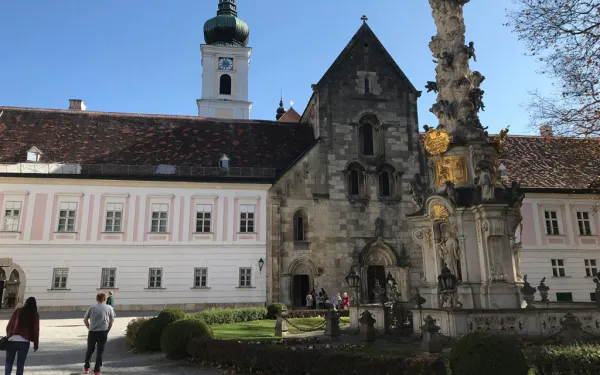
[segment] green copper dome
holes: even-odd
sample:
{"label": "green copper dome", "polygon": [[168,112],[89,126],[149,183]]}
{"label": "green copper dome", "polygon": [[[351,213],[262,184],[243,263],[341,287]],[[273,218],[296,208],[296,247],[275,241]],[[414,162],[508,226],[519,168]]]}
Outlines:
{"label": "green copper dome", "polygon": [[207,21],[204,26],[204,35],[206,44],[219,46],[246,47],[249,40],[249,29],[248,25],[237,17],[237,13],[235,0],[219,0],[217,16]]}

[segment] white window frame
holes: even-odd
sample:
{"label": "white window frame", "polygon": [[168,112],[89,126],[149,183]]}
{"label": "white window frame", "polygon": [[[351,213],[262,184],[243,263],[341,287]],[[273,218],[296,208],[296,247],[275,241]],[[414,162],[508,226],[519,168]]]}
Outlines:
{"label": "white window frame", "polygon": [[[563,233],[561,225],[561,219],[560,210],[556,209],[544,209],[544,221],[545,235],[550,236],[560,235]],[[552,228],[552,233],[549,233],[548,229],[548,223],[550,223],[551,230]],[[555,213],[555,218],[552,218],[552,213]],[[556,228],[554,225],[554,220],[556,223]],[[557,233],[553,233],[555,228]],[[547,216],[548,213],[549,219]]]}
{"label": "white window frame", "polygon": [[124,215],[124,204],[116,202],[111,202],[106,204],[105,209],[105,222],[104,231],[107,233],[123,233]]}
{"label": "white window frame", "polygon": [[[195,233],[212,233],[212,224],[213,217],[212,210],[213,206],[210,204],[196,204],[195,227]],[[208,223],[208,231],[205,231],[206,227],[207,221]]]}
{"label": "white window frame", "polygon": [[116,284],[117,268],[113,267],[105,267],[107,268],[102,268],[101,273],[101,277],[100,288],[105,289],[112,289],[116,288]]}
{"label": "white window frame", "polygon": [[[150,228],[150,233],[168,233],[169,227],[169,215],[170,203],[151,203]],[[156,225],[154,224],[156,221]]]}
{"label": "white window frame", "polygon": [[63,290],[68,289],[68,278],[69,268],[64,267],[62,268],[53,268],[51,287],[52,290]]}
{"label": "white window frame", "polygon": [[553,277],[567,277],[566,271],[565,260],[563,259],[551,259],[551,265],[552,269]]}
{"label": "white window frame", "polygon": [[586,273],[586,277],[597,277],[598,273],[598,266],[597,268],[598,261],[595,259],[584,259],[584,265]]}
{"label": "white window frame", "polygon": [[199,289],[208,288],[208,268],[206,267],[198,267],[194,268],[194,273],[193,288]]}
{"label": "white window frame", "polygon": [[256,210],[257,206],[254,204],[240,204],[239,209],[239,233],[256,233]]}
{"label": "white window frame", "polygon": [[[71,233],[75,233],[77,230],[77,216],[78,202],[64,201],[59,203],[58,214],[58,221],[56,229],[57,232]],[[68,229],[72,226],[72,230]]]}
{"label": "white window frame", "polygon": [[164,275],[163,268],[161,267],[153,267],[155,268],[150,268],[148,274],[148,289],[163,289],[164,281]]}
{"label": "white window frame", "polygon": [[252,279],[253,275],[252,268],[250,267],[240,267],[239,270],[239,287],[242,288],[252,288]]}
{"label": "white window frame", "polygon": [[6,201],[4,207],[3,211],[2,232],[18,232],[22,213],[22,201]]}
{"label": "white window frame", "polygon": [[[590,236],[594,235],[593,227],[592,214],[588,211],[577,211],[576,214],[578,232],[580,236]],[[588,233],[584,233],[586,228],[585,224],[587,223],[587,228],[589,232]],[[587,215],[587,218],[583,217]]]}

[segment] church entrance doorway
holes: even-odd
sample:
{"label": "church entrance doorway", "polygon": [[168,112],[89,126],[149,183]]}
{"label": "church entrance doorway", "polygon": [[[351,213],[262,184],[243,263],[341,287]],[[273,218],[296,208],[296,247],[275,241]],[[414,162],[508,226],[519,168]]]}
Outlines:
{"label": "church entrance doorway", "polygon": [[293,275],[293,286],[292,288],[293,294],[292,298],[294,306],[298,307],[305,306],[305,300],[306,296],[309,292],[309,275]]}
{"label": "church entrance doorway", "polygon": [[368,299],[369,303],[374,303],[375,299],[374,288],[378,280],[381,287],[385,288],[386,276],[385,270],[384,266],[375,265],[373,266],[369,266],[367,270],[368,292]]}

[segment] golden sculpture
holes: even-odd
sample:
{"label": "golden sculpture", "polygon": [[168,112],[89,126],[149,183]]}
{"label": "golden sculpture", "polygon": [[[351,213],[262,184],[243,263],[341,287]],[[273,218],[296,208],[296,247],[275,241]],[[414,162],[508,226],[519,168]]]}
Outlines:
{"label": "golden sculpture", "polygon": [[494,175],[496,178],[496,183],[501,185],[502,181],[502,177],[500,171],[500,166],[501,162],[499,158],[493,156],[489,156],[489,159],[492,164]]}
{"label": "golden sculpture", "polygon": [[449,218],[449,213],[445,206],[441,204],[436,204],[431,207],[430,213],[431,217],[435,220],[440,220],[445,221]]}
{"label": "golden sculpture", "polygon": [[444,153],[448,150],[451,140],[451,138],[446,131],[442,129],[443,130],[429,130],[426,135],[424,139],[424,147],[430,154],[434,156],[438,156]]}
{"label": "golden sculpture", "polygon": [[508,135],[509,129],[505,128],[500,131],[499,135],[495,137],[493,142],[495,148],[498,153],[502,153],[504,152],[508,142]]}
{"label": "golden sculpture", "polygon": [[438,187],[443,187],[446,181],[451,181],[456,185],[467,184],[467,171],[466,160],[464,156],[449,156],[440,158],[436,163],[436,183]]}

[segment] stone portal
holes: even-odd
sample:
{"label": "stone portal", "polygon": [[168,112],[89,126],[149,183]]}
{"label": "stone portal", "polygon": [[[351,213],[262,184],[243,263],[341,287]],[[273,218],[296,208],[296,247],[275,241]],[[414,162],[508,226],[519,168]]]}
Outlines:
{"label": "stone portal", "polygon": [[380,237],[366,245],[361,252],[360,261],[360,269],[361,287],[359,299],[362,303],[371,303],[375,302],[375,295],[373,291],[377,282],[384,290],[386,286],[386,277],[390,272],[398,284],[402,300],[405,301],[409,299],[409,272],[407,267],[399,267],[397,257],[393,249],[385,242]]}
{"label": "stone portal", "polygon": [[[21,267],[10,258],[2,258],[0,261],[0,281],[4,282],[4,287],[0,303],[1,303],[2,308],[13,308],[20,307],[24,304],[25,286],[25,273]],[[10,275],[7,280],[6,275]]]}

